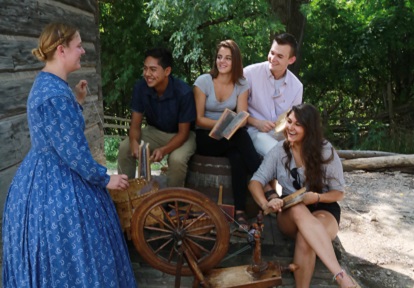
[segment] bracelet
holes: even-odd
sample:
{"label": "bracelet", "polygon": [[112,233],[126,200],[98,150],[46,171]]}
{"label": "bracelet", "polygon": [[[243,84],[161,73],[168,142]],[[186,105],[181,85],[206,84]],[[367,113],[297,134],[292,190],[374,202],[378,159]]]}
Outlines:
{"label": "bracelet", "polygon": [[340,276],[341,276],[342,280],[344,277],[344,271],[342,268],[342,270],[333,276],[333,282],[335,282],[337,277]]}
{"label": "bracelet", "polygon": [[318,192],[318,199],[316,205],[318,205],[320,201],[320,194]]}
{"label": "bracelet", "polygon": [[[264,195],[265,193],[265,197],[267,200],[268,201],[272,200],[270,199],[278,198],[278,195],[274,189],[272,189],[270,190],[265,192]],[[274,197],[275,196],[277,197]]]}

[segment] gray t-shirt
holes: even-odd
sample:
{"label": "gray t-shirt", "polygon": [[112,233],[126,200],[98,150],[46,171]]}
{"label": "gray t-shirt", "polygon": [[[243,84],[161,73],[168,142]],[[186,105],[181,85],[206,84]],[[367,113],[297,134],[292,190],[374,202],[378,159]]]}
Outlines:
{"label": "gray t-shirt", "polygon": [[219,119],[223,111],[227,108],[231,110],[235,110],[237,106],[237,100],[239,95],[245,91],[249,89],[247,80],[243,79],[239,80],[240,84],[236,83],[234,87],[233,91],[230,97],[224,101],[221,102],[216,99],[216,95],[214,90],[214,86],[212,76],[209,74],[203,74],[198,77],[193,85],[196,86],[206,95],[206,99],[205,112],[204,116],[211,119],[215,120]]}
{"label": "gray t-shirt", "polygon": [[[260,167],[254,174],[251,180],[259,181],[263,186],[271,180],[276,179],[283,189],[282,191],[282,195],[289,195],[297,190],[292,186],[294,180],[290,172],[286,170],[285,165],[287,160],[287,156],[283,148],[283,141],[281,141],[267,153]],[[344,191],[345,182],[343,172],[342,164],[338,155],[334,149],[334,156],[331,162],[323,165],[326,177],[322,193],[325,193],[332,190]],[[323,148],[322,154],[324,159],[328,159],[331,155],[331,151],[332,145],[328,142]],[[297,170],[299,174],[301,187],[305,182],[304,167],[299,167]],[[296,167],[293,156],[289,167],[291,169]],[[307,187],[307,191],[309,191],[309,187]]]}

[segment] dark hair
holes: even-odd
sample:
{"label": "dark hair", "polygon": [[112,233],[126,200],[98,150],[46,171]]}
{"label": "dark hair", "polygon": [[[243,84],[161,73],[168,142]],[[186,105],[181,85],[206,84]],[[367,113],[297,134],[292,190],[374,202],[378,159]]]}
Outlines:
{"label": "dark hair", "polygon": [[164,69],[166,69],[168,67],[172,67],[173,63],[173,60],[171,52],[165,48],[154,48],[147,50],[145,53],[145,59],[148,57],[152,57],[158,59],[158,64]]}
{"label": "dark hair", "polygon": [[232,78],[233,83],[237,83],[240,84],[239,81],[240,79],[244,79],[243,73],[243,69],[242,58],[240,50],[237,44],[232,40],[225,40],[220,42],[217,46],[214,61],[213,67],[210,72],[212,76],[212,78],[216,78],[218,76],[219,72],[217,66],[217,56],[220,49],[221,48],[226,48],[230,49],[232,57],[232,66],[231,70]]}
{"label": "dark hair", "polygon": [[[322,192],[323,184],[326,176],[324,171],[322,165],[332,161],[334,154],[333,147],[331,155],[328,159],[323,159],[322,151],[323,147],[327,142],[324,138],[323,133],[319,111],[311,104],[301,104],[292,107],[288,112],[286,117],[288,117],[293,111],[297,120],[304,129],[304,137],[302,143],[302,149],[301,154],[305,169],[306,183],[308,184],[310,191],[317,192]],[[290,170],[289,166],[292,158],[292,155],[290,151],[290,144],[287,138],[287,133],[285,129],[284,133],[286,138],[283,144],[284,149],[287,155],[288,160],[285,164],[286,169]]]}
{"label": "dark hair", "polygon": [[280,45],[289,45],[291,48],[290,57],[296,56],[297,48],[297,41],[295,37],[292,34],[288,33],[281,33],[283,34],[279,34],[275,35],[274,40],[276,42]]}
{"label": "dark hair", "polygon": [[75,35],[78,30],[77,28],[69,24],[57,22],[52,22],[45,26],[38,40],[38,47],[32,50],[32,54],[37,57],[41,61],[47,61],[52,59],[56,48],[60,45],[64,45],[69,46],[69,44],[73,39]]}

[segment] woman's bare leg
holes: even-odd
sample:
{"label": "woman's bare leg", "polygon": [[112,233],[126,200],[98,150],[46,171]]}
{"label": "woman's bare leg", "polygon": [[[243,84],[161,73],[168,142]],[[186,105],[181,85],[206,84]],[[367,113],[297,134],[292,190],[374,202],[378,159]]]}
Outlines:
{"label": "woman's bare leg", "polygon": [[[297,248],[305,250],[297,252],[300,253],[304,252],[308,257],[306,244],[310,247],[321,260],[332,274],[336,274],[342,270],[337,259],[333,249],[332,242],[338,231],[338,226],[334,217],[329,213],[325,211],[316,211],[313,216],[304,204],[299,204],[279,213],[277,219],[280,230],[287,235],[298,239],[300,246]],[[352,287],[352,281],[347,277],[345,277],[340,281],[341,287]],[[296,272],[294,281],[302,281],[299,278],[303,276],[304,281],[308,281],[309,275],[298,273],[298,280],[296,280]],[[305,259],[300,260],[306,265],[314,258],[306,259],[306,255]],[[296,259],[300,258],[299,254],[296,257],[296,250],[295,255]],[[306,266],[305,270],[309,270]],[[298,267],[301,271],[301,266]]]}
{"label": "woman's bare leg", "polygon": [[294,276],[295,280],[296,288],[306,288],[310,287],[311,280],[313,275],[315,266],[316,254],[303,237],[299,231],[296,238],[294,255],[293,259],[293,263],[299,266],[299,269],[294,272]]}

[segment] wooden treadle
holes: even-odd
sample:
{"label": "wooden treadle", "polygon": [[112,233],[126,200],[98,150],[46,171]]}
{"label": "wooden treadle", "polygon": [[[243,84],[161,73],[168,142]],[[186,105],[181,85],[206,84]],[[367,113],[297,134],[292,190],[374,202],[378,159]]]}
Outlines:
{"label": "wooden treadle", "polygon": [[210,287],[215,288],[232,288],[230,287],[239,288],[265,288],[270,287],[277,286],[282,284],[281,270],[278,264],[275,265],[273,262],[268,262],[268,268],[264,271],[260,273],[255,273],[251,272],[250,265],[246,265],[242,266],[214,269],[205,274],[205,278],[206,282],[210,284]]}

